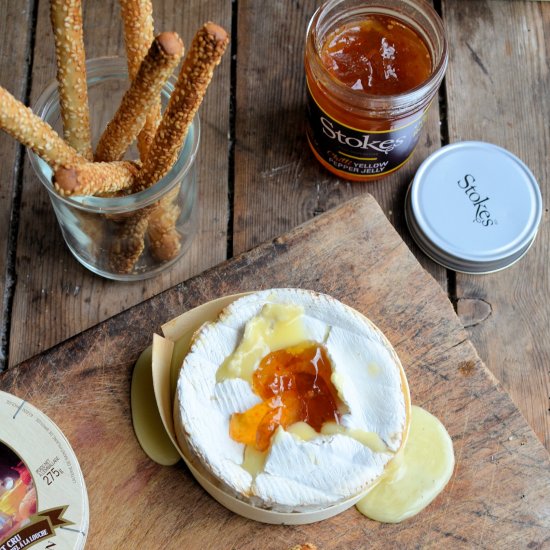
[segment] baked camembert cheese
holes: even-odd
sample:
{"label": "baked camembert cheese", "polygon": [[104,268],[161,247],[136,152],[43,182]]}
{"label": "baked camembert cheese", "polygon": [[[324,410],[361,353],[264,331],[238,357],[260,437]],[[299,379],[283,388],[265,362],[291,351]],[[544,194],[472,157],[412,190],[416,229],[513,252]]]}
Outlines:
{"label": "baked camembert cheese", "polygon": [[329,296],[298,289],[273,289],[244,296],[226,307],[215,322],[207,323],[198,330],[180,371],[174,403],[174,422],[179,445],[204,467],[224,490],[253,505],[282,512],[297,512],[323,509],[363,493],[377,482],[405,442],[410,419],[410,397],[405,375],[397,355],[385,337],[366,317]]}

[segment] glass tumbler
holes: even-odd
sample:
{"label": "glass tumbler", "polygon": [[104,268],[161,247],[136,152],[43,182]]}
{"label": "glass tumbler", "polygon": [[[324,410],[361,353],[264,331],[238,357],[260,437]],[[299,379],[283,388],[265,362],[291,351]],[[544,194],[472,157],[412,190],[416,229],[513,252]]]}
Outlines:
{"label": "glass tumbler", "polygon": [[[166,176],[146,190],[126,196],[79,196],[63,197],[58,194],[52,184],[52,171],[49,165],[28,149],[32,167],[48,193],[66,244],[79,262],[94,273],[110,279],[125,281],[140,280],[155,276],[175,263],[185,254],[196,232],[197,220],[197,190],[195,161],[200,139],[200,122],[197,114],[190,128],[184,145],[175,164]],[[107,124],[113,117],[129,84],[126,60],[117,57],[91,59],[87,63],[87,75],[92,143],[94,149]],[[134,265],[122,271],[113,260],[113,244],[125,224],[137,217],[147,218],[148,231],[144,235],[143,251]],[[33,107],[33,111],[62,135],[62,127],[57,82],[53,80],[42,93]],[[154,234],[153,217],[164,219],[170,227],[169,251],[165,253],[157,246],[153,246],[150,234]],[[160,97],[164,108],[174,88],[175,77],[171,77],[164,87]],[[129,150],[125,157],[134,160],[139,158],[135,144]]]}

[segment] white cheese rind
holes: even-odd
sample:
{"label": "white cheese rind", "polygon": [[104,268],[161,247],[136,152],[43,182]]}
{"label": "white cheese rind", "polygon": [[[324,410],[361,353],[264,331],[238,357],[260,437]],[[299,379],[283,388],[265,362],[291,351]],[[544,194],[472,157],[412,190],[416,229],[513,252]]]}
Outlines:
{"label": "white cheese rind", "polygon": [[377,478],[391,455],[384,453],[374,453],[367,447],[356,440],[344,435],[323,436],[310,441],[303,441],[279,428],[264,468],[264,472],[258,475],[255,480],[253,493],[274,507],[289,509],[298,507],[305,511],[313,503],[315,507],[321,504],[328,506],[359,492]]}
{"label": "white cheese rind", "polygon": [[[342,423],[347,427],[377,433],[391,450],[396,451],[400,446],[406,426],[406,403],[400,365],[395,353],[383,335],[366,318],[331,297],[297,289],[277,289],[256,293],[239,299],[226,308],[216,322],[204,325],[197,334],[179,376],[175,402],[176,432],[182,446],[190,449],[207,469],[237,496],[257,505],[281,511],[301,511],[317,509],[332,505],[365,490],[382,472],[391,455],[387,453],[373,453],[368,447],[345,435],[320,436],[310,441],[303,441],[280,428],[272,441],[264,470],[254,479],[241,466],[245,447],[229,437],[229,422],[232,413],[244,411],[260,401],[246,381],[239,379],[228,379],[216,384],[216,372],[221,364],[236,348],[242,336],[246,322],[258,314],[266,302],[300,305],[304,308],[304,323],[312,340],[325,344],[333,367],[333,380],[346,407]],[[374,363],[377,369],[366,368]]]}
{"label": "white cheese rind", "polygon": [[333,381],[339,392],[340,396],[349,408],[349,414],[344,415],[341,422],[345,427],[377,433],[391,451],[397,451],[402,441],[395,438],[395,434],[401,432],[405,420],[405,408],[396,407],[395,400],[387,397],[401,392],[401,379],[395,377],[394,369],[388,368],[379,369],[374,375],[366,368],[358,369],[356,365],[391,365],[393,361],[392,355],[376,333],[370,335],[358,334],[333,326],[326,344],[333,365],[337,375]]}

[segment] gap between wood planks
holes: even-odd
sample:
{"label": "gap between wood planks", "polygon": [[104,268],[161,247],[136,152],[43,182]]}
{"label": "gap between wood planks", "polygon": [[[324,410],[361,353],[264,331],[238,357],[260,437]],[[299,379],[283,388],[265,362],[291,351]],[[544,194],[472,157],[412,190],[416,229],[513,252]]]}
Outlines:
{"label": "gap between wood planks", "polygon": [[[438,92],[438,103],[440,119],[440,144],[442,147],[450,143],[447,119],[447,91],[446,78],[444,77]],[[457,293],[457,283],[456,272],[448,269],[446,270],[447,278],[447,293],[456,313],[457,311],[458,298]],[[441,0],[434,0],[433,5],[442,20],[443,20],[442,8]]]}
{"label": "gap between wood planks", "polygon": [[[9,339],[11,328],[11,317],[17,277],[16,268],[16,262],[17,240],[19,228],[23,178],[23,171],[25,155],[25,149],[23,145],[18,145],[14,165],[14,183],[12,195],[12,207],[8,232],[7,255],[5,277],[5,287],[2,305],[4,323],[0,330],[0,373],[6,369],[9,361]],[[21,98],[25,105],[29,105],[32,86],[32,73],[34,61],[34,52],[38,11],[38,0],[35,0],[29,3],[30,11],[28,22],[27,40],[25,50],[25,57],[27,64]]]}
{"label": "gap between wood planks", "polygon": [[237,42],[238,6],[238,0],[232,0],[231,25],[230,60],[230,101],[229,124],[229,141],[228,164],[228,215],[226,237],[227,242],[226,249],[226,259],[230,259],[233,255],[234,198],[235,180],[235,158],[236,136],[236,108]]}

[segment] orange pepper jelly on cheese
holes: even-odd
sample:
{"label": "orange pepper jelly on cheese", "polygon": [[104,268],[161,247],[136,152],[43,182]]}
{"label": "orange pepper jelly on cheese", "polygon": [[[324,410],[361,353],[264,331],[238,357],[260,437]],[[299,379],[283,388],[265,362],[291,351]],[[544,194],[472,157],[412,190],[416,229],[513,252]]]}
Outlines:
{"label": "orange pepper jelly on cheese", "polygon": [[305,62],[308,96],[308,140],[316,157],[327,169],[344,178],[359,181],[378,179],[396,170],[409,159],[418,141],[428,107],[442,79],[447,64],[447,52],[440,19],[430,6],[406,0],[390,0],[384,13],[379,13],[366,2],[360,4],[353,0],[333,1],[327,3],[316,12],[308,29]]}
{"label": "orange pepper jelly on cheese", "polygon": [[253,375],[253,390],[264,400],[243,413],[233,413],[230,423],[230,435],[235,441],[254,446],[257,451],[265,451],[269,446],[271,438],[279,425],[285,428],[298,422],[304,422],[320,433],[323,425],[330,421],[338,423],[339,417],[337,392],[330,379],[332,371],[326,349],[322,345],[308,342],[303,344],[272,352],[263,358]]}

